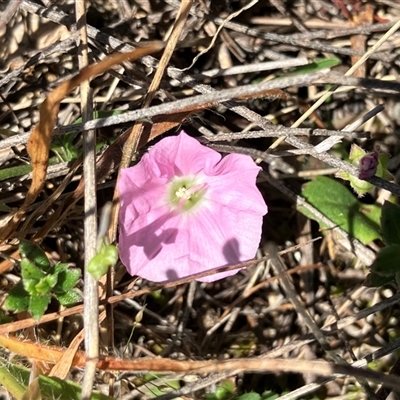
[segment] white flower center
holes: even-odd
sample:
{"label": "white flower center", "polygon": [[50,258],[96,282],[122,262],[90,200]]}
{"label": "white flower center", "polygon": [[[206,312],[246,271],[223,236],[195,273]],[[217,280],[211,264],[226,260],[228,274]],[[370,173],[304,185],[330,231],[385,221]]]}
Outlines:
{"label": "white flower center", "polygon": [[171,205],[176,209],[181,212],[185,212],[190,210],[196,207],[201,202],[204,195],[206,191],[206,183],[199,183],[195,178],[189,177],[175,177],[169,184],[168,196],[168,200]]}
{"label": "white flower center", "polygon": [[192,194],[187,188],[183,187],[182,187],[178,189],[175,194],[178,198],[186,200],[190,199],[190,198]]}

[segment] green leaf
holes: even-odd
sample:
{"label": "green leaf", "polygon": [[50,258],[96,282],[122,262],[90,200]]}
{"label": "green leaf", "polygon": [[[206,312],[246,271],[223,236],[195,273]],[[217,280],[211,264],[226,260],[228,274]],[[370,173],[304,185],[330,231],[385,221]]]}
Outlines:
{"label": "green leaf", "polygon": [[303,74],[308,73],[317,72],[324,69],[331,68],[333,67],[341,64],[341,60],[339,58],[333,57],[331,58],[317,59],[309,64],[303,66],[297,67],[294,71],[290,73],[290,75],[295,74]]}
{"label": "green leaf", "polygon": [[8,206],[6,204],[0,203],[0,212],[10,212],[12,209]]}
{"label": "green leaf", "polygon": [[82,301],[80,294],[75,291],[71,290],[71,291],[64,293],[59,294],[55,294],[56,298],[57,298],[61,305],[68,307],[74,304],[79,303]]}
{"label": "green leaf", "polygon": [[400,272],[400,245],[394,244],[396,245],[390,245],[386,247],[381,249],[371,267],[371,272],[384,277],[393,277]]}
{"label": "green leaf", "polygon": [[279,398],[280,396],[280,395],[272,391],[266,391],[262,393],[262,400],[274,400]]}
{"label": "green leaf", "polygon": [[386,201],[382,207],[381,226],[382,236],[384,241],[387,245],[394,244],[400,244],[400,208],[399,206],[388,201]]}
{"label": "green leaf", "polygon": [[108,269],[118,261],[118,249],[113,245],[105,245],[103,244],[98,253],[98,254],[91,259],[87,267],[87,271],[97,280],[101,278],[105,274],[107,273]]}
{"label": "green leaf", "polygon": [[143,385],[140,385],[140,389],[139,389],[143,396],[147,399],[157,397],[162,395],[175,389],[179,389],[181,386],[179,380],[175,379],[168,379],[159,375],[152,373],[148,373],[143,376]]}
{"label": "green leaf", "polygon": [[50,293],[51,289],[56,285],[57,281],[57,275],[48,275],[41,279],[35,286],[36,293],[40,295],[43,295],[47,293]]}
{"label": "green leaf", "polygon": [[64,271],[67,271],[71,265],[71,263],[58,263],[54,268],[54,273],[57,274],[58,274]]}
{"label": "green leaf", "polygon": [[28,309],[30,297],[28,292],[25,290],[22,282],[19,282],[11,289],[3,305],[4,309],[16,312],[26,311]]}
{"label": "green leaf", "polygon": [[258,393],[252,392],[248,393],[246,393],[238,397],[237,396],[237,400],[260,400],[261,398],[261,397]]}
{"label": "green leaf", "polygon": [[[74,143],[77,133],[73,132],[71,133],[65,133],[65,134],[56,136],[52,142],[51,150],[57,154],[62,161],[68,162],[73,160],[79,157],[82,153],[82,148],[76,146],[76,143]],[[125,110],[101,110],[93,112],[93,119],[98,119],[121,114],[127,111]],[[82,118],[80,117],[73,123],[76,124],[82,123]],[[104,143],[100,146],[103,147]]]}
{"label": "green leaf", "polygon": [[[58,399],[79,400],[82,398],[80,385],[68,380],[52,377],[48,377],[43,375],[39,375],[39,385],[43,399]],[[7,365],[1,362],[0,366],[6,368],[6,370],[10,372],[11,376],[18,378],[19,383],[25,387],[28,387],[31,370],[24,367],[7,362]],[[91,400],[112,400],[112,398],[100,393],[94,390],[91,397]]]}
{"label": "green leaf", "polygon": [[226,380],[228,381],[225,381],[221,384],[217,386],[214,393],[205,394],[204,398],[206,399],[204,400],[229,400],[234,398],[235,394],[235,385],[232,381]]}
{"label": "green leaf", "polygon": [[368,274],[363,284],[364,286],[371,287],[381,287],[392,282],[394,280],[394,276],[381,276],[377,274],[372,272],[373,273]]}
{"label": "green leaf", "polygon": [[33,280],[38,281],[44,277],[45,273],[32,262],[30,260],[26,259],[22,259],[20,264],[21,268],[21,273],[23,281],[24,280]]}
{"label": "green leaf", "polygon": [[[339,182],[333,179],[321,176],[303,186],[302,195],[306,200],[323,214],[353,237],[359,239],[363,244],[367,244],[376,239],[380,238],[379,226],[381,210],[378,206],[360,203],[355,196],[344,186]],[[329,227],[302,206],[297,206],[298,210],[308,217],[318,222],[323,229]]]}
{"label": "green leaf", "polygon": [[5,168],[0,169],[0,181],[4,181],[18,176],[22,176],[27,174],[31,172],[33,170],[32,169],[31,165],[25,164],[23,165],[19,165],[11,167]]}
{"label": "green leaf", "polygon": [[222,399],[231,398],[235,391],[235,385],[233,381],[227,380],[217,387],[216,390],[215,394],[217,398],[218,399]]}
{"label": "green leaf", "polygon": [[29,241],[25,240],[21,240],[19,247],[21,254],[36,265],[45,271],[47,271],[51,266],[51,265],[46,255],[40,247],[33,243]]}
{"label": "green leaf", "polygon": [[31,294],[30,303],[28,309],[29,311],[32,315],[34,319],[38,320],[45,312],[51,299],[50,292],[49,292],[42,295],[40,295],[36,293]]}
{"label": "green leaf", "polygon": [[[31,172],[32,172],[32,166],[29,164],[22,164],[24,165],[19,165],[11,167],[5,168],[0,169],[0,181],[4,181],[15,177],[26,175]],[[59,163],[59,161],[57,157],[53,157],[49,159],[49,164],[52,165]]]}
{"label": "green leaf", "polygon": [[81,271],[76,268],[72,268],[66,271],[62,271],[59,275],[57,284],[54,289],[55,292],[66,292],[75,287],[77,284],[81,276]]}
{"label": "green leaf", "polygon": [[45,277],[45,275],[42,270],[37,267],[31,262],[27,259],[21,259],[21,268],[22,282],[25,289],[30,294],[35,291],[35,286],[41,279]]}

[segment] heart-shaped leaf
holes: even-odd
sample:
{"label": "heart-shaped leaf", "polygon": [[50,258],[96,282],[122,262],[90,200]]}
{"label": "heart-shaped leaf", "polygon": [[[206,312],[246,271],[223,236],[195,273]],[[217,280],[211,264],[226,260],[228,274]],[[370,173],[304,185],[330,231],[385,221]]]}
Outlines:
{"label": "heart-shaped leaf", "polygon": [[400,244],[400,207],[397,205],[390,202],[386,201],[382,207],[381,226],[382,236],[384,241],[387,245],[394,244]]}
{"label": "heart-shaped leaf", "polygon": [[[359,239],[363,244],[367,244],[376,239],[381,238],[379,227],[381,210],[378,206],[361,203],[346,187],[336,180],[322,176],[304,185],[302,195],[306,200],[323,214],[353,237]],[[315,220],[324,228],[328,228],[324,221],[320,220],[304,207],[298,205],[298,210],[308,217]]]}

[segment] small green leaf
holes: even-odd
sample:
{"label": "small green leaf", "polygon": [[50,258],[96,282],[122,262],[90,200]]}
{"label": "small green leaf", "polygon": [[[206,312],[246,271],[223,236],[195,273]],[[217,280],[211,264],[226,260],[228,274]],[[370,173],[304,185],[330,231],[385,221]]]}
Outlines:
{"label": "small green leaf", "polygon": [[71,265],[70,263],[58,263],[54,268],[54,273],[57,274],[58,274],[64,271],[67,271],[68,269]]}
{"label": "small green leaf", "polygon": [[25,175],[31,172],[33,170],[32,169],[31,165],[25,164],[23,165],[19,165],[11,167],[5,168],[0,169],[0,181],[4,181],[15,177]]}
{"label": "small green leaf", "polygon": [[5,204],[4,203],[0,203],[0,212],[10,212],[11,210],[11,208]]}
{"label": "small green leaf", "polygon": [[[80,400],[82,397],[82,391],[81,386],[74,382],[54,377],[48,377],[43,375],[39,375],[40,387],[43,399],[57,399]],[[7,359],[7,364],[4,360],[1,364],[0,362],[0,366],[10,372],[11,376],[18,378],[18,382],[25,387],[29,386],[29,381],[32,374],[31,368],[28,369],[22,366],[18,363],[14,364]],[[98,392],[94,391],[93,392],[90,400],[112,400],[114,399]]]}
{"label": "small green leaf", "polygon": [[24,287],[27,292],[31,294],[36,290],[35,287],[40,280],[46,276],[42,271],[42,270],[37,267],[31,262],[27,259],[21,259],[21,268],[22,282]]}
{"label": "small green leaf", "polygon": [[28,310],[32,315],[34,319],[38,320],[45,312],[50,302],[50,292],[47,293],[43,295],[40,295],[35,293],[31,295],[30,302]]}
{"label": "small green leaf", "polygon": [[30,297],[28,292],[24,288],[22,282],[19,282],[11,289],[3,305],[4,309],[16,312],[26,311],[28,309]]}
{"label": "small green leaf", "polygon": [[64,293],[55,295],[61,305],[68,307],[74,304],[81,302],[82,300],[81,296],[75,291],[71,290],[71,291]]}
{"label": "small green leaf", "polygon": [[[365,180],[362,180],[357,177],[350,174],[349,175],[349,179],[350,185],[359,197],[362,197],[374,187],[375,186]],[[339,173],[337,177],[342,177]]]}
{"label": "small green leaf", "polygon": [[[360,203],[355,196],[344,186],[339,182],[333,179],[321,176],[303,186],[302,195],[307,201],[332,221],[352,236],[360,240],[363,244],[367,244],[380,237],[379,226],[381,210],[378,206]],[[298,206],[298,210],[308,217],[315,220],[324,228],[328,228],[324,222],[319,220],[311,213],[302,206]]]}
{"label": "small green leaf", "polygon": [[[0,169],[0,181],[4,181],[9,179],[12,178],[29,174],[32,170],[32,166],[29,164],[22,164],[24,165],[19,165],[7,168]],[[59,163],[59,162],[57,157],[53,157],[49,159],[49,164],[52,165]]]}
{"label": "small green leaf", "polygon": [[49,269],[51,265],[45,253],[41,250],[39,246],[29,241],[25,240],[21,240],[19,247],[21,254],[36,265],[45,271]]}
{"label": "small green leaf", "polygon": [[43,295],[50,292],[52,288],[56,285],[57,281],[57,275],[48,275],[41,279],[35,286],[36,293],[40,295]]}
{"label": "small green leaf", "polygon": [[96,280],[100,279],[103,275],[107,273],[108,269],[118,261],[118,249],[113,245],[102,245],[97,255],[92,258],[87,266],[87,270]]}
{"label": "small green leaf", "polygon": [[384,242],[388,245],[391,244],[400,244],[400,208],[399,206],[388,201],[386,201],[382,207],[381,226],[382,234]]}
{"label": "small green leaf", "polygon": [[21,272],[22,278],[24,281],[26,279],[39,281],[41,279],[45,276],[45,273],[32,262],[30,260],[26,259],[22,259],[20,264],[21,268]]}
{"label": "small green leaf", "polygon": [[[228,397],[231,397],[235,392],[235,383],[230,380],[226,380],[228,381],[224,381],[221,385],[217,387],[216,391],[216,395],[218,399],[224,399]],[[219,394],[218,392],[219,390]]]}
{"label": "small green leaf", "polygon": [[35,287],[38,282],[37,280],[28,279],[24,279],[23,281],[23,285],[24,289],[28,292],[29,295],[35,292]]}
{"label": "small green leaf", "polygon": [[165,377],[161,379],[161,376],[153,373],[148,373],[143,376],[143,385],[140,386],[140,390],[143,396],[147,399],[157,397],[169,392],[174,389],[179,389],[181,386],[179,380],[175,379],[168,379]]}
{"label": "small green leaf", "polygon": [[59,275],[57,284],[54,289],[55,292],[66,292],[75,287],[77,284],[81,276],[81,271],[76,268],[72,268],[66,271],[62,271]]}
{"label": "small green leaf", "polygon": [[[73,132],[71,133],[66,133],[62,135],[56,136],[52,142],[51,150],[58,155],[61,160],[68,162],[73,160],[77,158],[81,155],[83,151],[81,147],[77,147],[75,140],[77,133]],[[93,119],[103,118],[124,113],[127,110],[100,110],[93,112]],[[82,123],[82,118],[80,117],[73,123],[76,124]],[[102,148],[105,144],[98,143]]]}
{"label": "small green leaf", "polygon": [[390,245],[381,249],[371,267],[371,272],[384,277],[393,277],[400,272],[400,245],[396,244],[394,245]]}
{"label": "small green leaf", "polygon": [[252,392],[248,392],[250,393],[246,393],[238,397],[237,396],[237,400],[260,400],[261,398],[261,397],[258,393]]}
{"label": "small green leaf", "polygon": [[262,395],[262,400],[274,400],[279,398],[280,396],[280,395],[272,391],[264,391]]}
{"label": "small green leaf", "polygon": [[324,69],[331,68],[333,67],[341,64],[341,60],[339,58],[333,57],[331,58],[317,59],[309,64],[302,66],[298,67],[292,72],[289,74],[303,74],[308,73],[317,72]]}

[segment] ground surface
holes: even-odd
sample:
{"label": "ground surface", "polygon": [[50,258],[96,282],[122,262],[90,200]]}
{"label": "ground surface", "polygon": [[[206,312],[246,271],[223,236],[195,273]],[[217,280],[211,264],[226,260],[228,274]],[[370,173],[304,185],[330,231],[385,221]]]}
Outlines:
{"label": "ground surface", "polygon": [[[356,171],[346,162],[353,142],[366,150],[389,154],[389,176],[371,181],[376,185],[361,200],[364,205],[382,205],[392,192],[399,195],[398,186],[385,184],[398,178],[400,105],[398,88],[400,57],[398,31],[383,37],[400,18],[400,8],[396,1],[226,1],[194,1],[175,45],[170,35],[181,3],[174,0],[96,0],[86,9],[89,63],[95,63],[116,51],[126,52],[138,43],[168,40],[174,52],[167,66],[155,67],[163,54],[162,50],[135,62],[125,62],[92,79],[93,107],[103,119],[112,115],[122,119],[96,130],[98,179],[95,188],[98,209],[112,199],[123,142],[118,142],[134,124],[134,119],[124,119],[113,110],[140,110],[157,68],[165,69],[151,105],[166,105],[156,116],[145,113],[138,122],[146,127],[134,158],[138,159],[158,135],[168,136],[182,129],[224,153],[244,152],[260,162],[259,188],[269,208],[264,223],[258,258],[269,256],[226,279],[208,284],[193,281],[161,288],[150,282],[130,277],[120,263],[116,264],[114,280],[100,295],[114,298],[113,318],[109,311],[100,331],[101,355],[130,360],[148,357],[167,362],[146,374],[103,367],[97,369],[93,387],[115,398],[229,398],[252,391],[264,397],[333,399],[396,398],[394,392],[380,388],[379,382],[354,377],[351,373],[337,377],[310,364],[316,360],[365,366],[367,360],[372,371],[398,374],[399,318],[395,284],[369,288],[364,285],[371,264],[384,243],[376,236],[368,244],[353,240],[359,233],[334,230],[338,223],[327,221],[322,232],[314,207],[304,215],[297,209],[304,184],[324,174],[349,188],[346,181],[334,177],[338,170]],[[83,270],[86,249],[94,242],[85,242],[84,231],[92,223],[84,213],[84,198],[80,182],[96,182],[81,169],[84,140],[81,130],[53,138],[45,183],[28,205],[26,197],[32,183],[26,146],[28,135],[39,120],[39,106],[53,89],[79,72],[79,39],[86,36],[75,27],[75,1],[21,1],[1,2],[0,41],[0,203],[2,215],[1,249],[2,299],[20,279],[18,239],[37,240],[52,262],[68,262]],[[83,340],[73,341],[84,326],[81,306],[68,316],[54,299],[49,305],[47,322],[36,326],[27,313],[13,314],[5,326],[21,340],[77,350]],[[168,367],[168,360],[243,360],[228,371],[212,367],[207,374]],[[79,87],[62,97],[56,126],[72,125],[82,116]],[[317,151],[313,148],[327,137],[312,134],[312,129],[338,131],[353,130],[338,145]],[[255,94],[244,89],[214,101],[207,99],[193,106],[193,96],[245,85],[262,88]],[[48,375],[52,363],[41,364],[35,354],[1,351],[6,363],[19,361],[12,354],[31,357],[27,365],[37,364]],[[66,359],[66,371],[54,374],[82,383],[83,369]],[[302,122],[296,122],[319,99],[324,91],[345,83]],[[356,129],[348,127],[382,103],[385,108]],[[279,126],[293,129],[284,132],[285,141],[270,149]],[[370,49],[369,59],[352,74],[347,71]],[[272,361],[277,357],[292,361],[285,373]],[[215,144],[205,140],[213,135],[232,132]],[[144,289],[144,294],[125,299],[115,296]],[[276,277],[285,270],[293,270],[289,282]],[[185,98],[184,104],[168,110],[168,103]],[[295,136],[297,128],[311,128],[301,136]],[[289,79],[278,86],[273,86],[277,77]],[[19,209],[24,210],[15,224],[12,219]],[[371,49],[381,39],[385,38],[379,49]],[[268,367],[262,367],[262,360],[272,360]],[[261,361],[256,368],[248,359]],[[277,251],[290,249],[279,257]],[[77,290],[84,291],[81,279]]]}

